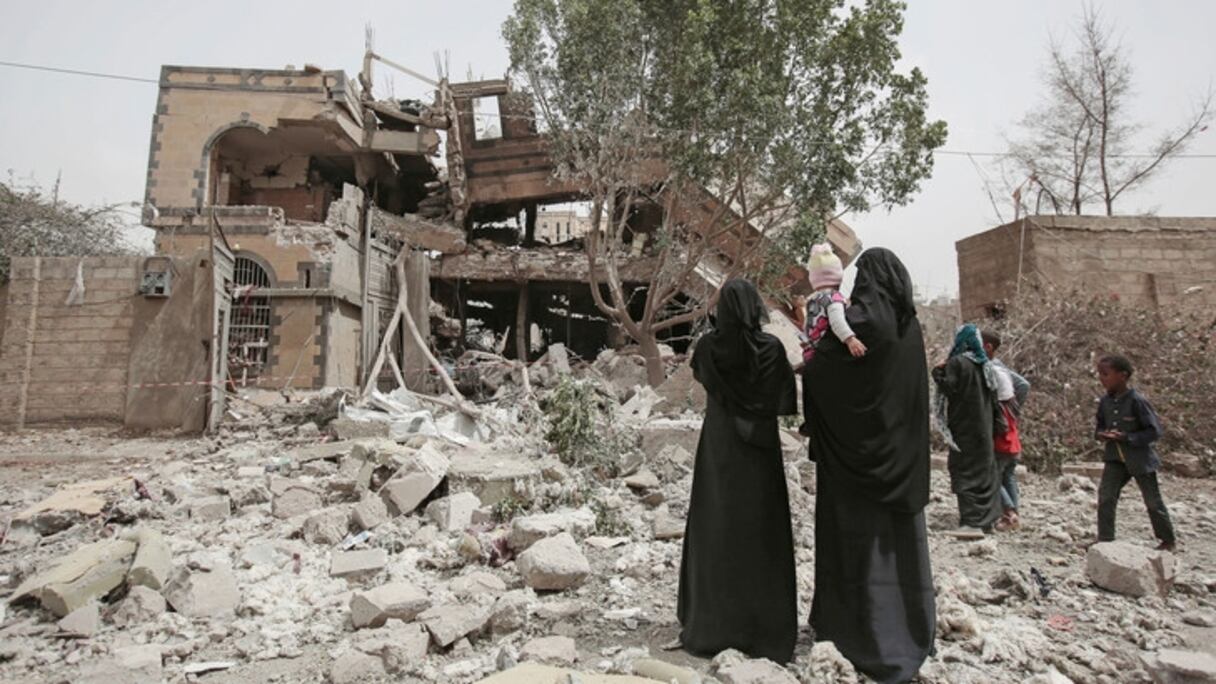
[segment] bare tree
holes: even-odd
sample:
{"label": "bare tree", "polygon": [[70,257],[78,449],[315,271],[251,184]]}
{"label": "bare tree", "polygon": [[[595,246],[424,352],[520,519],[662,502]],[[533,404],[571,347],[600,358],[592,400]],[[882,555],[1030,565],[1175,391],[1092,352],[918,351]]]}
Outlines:
{"label": "bare tree", "polygon": [[1213,95],[1210,88],[1185,122],[1161,134],[1148,153],[1133,154],[1133,145],[1140,139],[1144,126],[1129,119],[1128,105],[1133,93],[1133,70],[1127,49],[1114,37],[1114,29],[1092,5],[1087,7],[1079,21],[1071,45],[1052,39],[1045,79],[1045,101],[1021,121],[1022,136],[1010,143],[1010,158],[1022,169],[1040,198],[1046,198],[1055,212],[1081,214],[1087,202],[1102,202],[1106,215],[1113,215],[1115,202],[1127,192],[1144,183],[1171,158],[1183,152],[1196,135],[1205,130],[1213,112]]}

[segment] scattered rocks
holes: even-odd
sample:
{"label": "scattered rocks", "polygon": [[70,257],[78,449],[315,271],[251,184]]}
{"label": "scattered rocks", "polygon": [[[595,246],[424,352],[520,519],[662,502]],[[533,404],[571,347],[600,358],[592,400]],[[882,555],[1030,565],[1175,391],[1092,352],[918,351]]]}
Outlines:
{"label": "scattered rocks", "polygon": [[1165,453],[1162,458],[1162,464],[1164,469],[1182,477],[1193,478],[1203,478],[1209,475],[1208,469],[1204,463],[1203,459],[1197,455],[1177,453]]}
{"label": "scattered rocks", "polygon": [[340,656],[333,661],[330,670],[330,681],[334,684],[357,684],[370,681],[377,681],[383,678],[386,673],[382,658],[357,651],[350,651]]}
{"label": "scattered rocks", "polygon": [[653,523],[653,532],[655,540],[671,540],[683,538],[686,526],[686,521],[672,516],[665,506],[656,511]]}
{"label": "scattered rocks", "polygon": [[382,626],[392,618],[406,622],[414,620],[418,615],[431,607],[431,600],[427,592],[408,582],[397,582],[378,587],[371,590],[353,594],[350,601],[351,622],[356,629]]}
{"label": "scattered rocks", "polygon": [[83,684],[130,684],[134,682],[161,682],[163,677],[162,651],[160,645],[139,645],[116,648],[111,657],[85,665],[74,681]]}
{"label": "scattered rocks", "polygon": [[121,627],[136,624],[142,624],[154,620],[166,610],[167,602],[159,592],[145,586],[133,586],[128,591],[126,597],[121,600],[110,613],[109,620],[115,625]]}
{"label": "scattered rocks", "polygon": [[391,520],[388,509],[383,499],[375,496],[367,496],[355,505],[352,512],[352,521],[361,530],[371,530]]}
{"label": "scattered rocks", "polygon": [[330,576],[351,579],[364,578],[380,572],[387,565],[388,555],[384,549],[377,548],[373,549],[339,552],[334,552],[331,557]]}
{"label": "scattered rocks", "polygon": [[308,485],[293,482],[285,485],[280,493],[275,494],[272,503],[272,515],[277,518],[286,519],[310,513],[322,507],[323,501],[320,493]]}
{"label": "scattered rocks", "polygon": [[[723,658],[720,662],[721,654],[714,659],[714,663],[723,662],[716,670],[716,677],[724,684],[798,684],[797,678],[787,670],[769,659]],[[733,655],[728,651],[724,653]]]}
{"label": "scattered rocks", "polygon": [[310,543],[331,546],[339,544],[346,536],[349,530],[350,518],[349,512],[345,508],[336,506],[324,509],[309,516],[303,524],[302,533],[304,539]]}
{"label": "scattered rocks", "polygon": [[1154,595],[1163,597],[1169,594],[1175,575],[1175,559],[1171,553],[1153,551],[1123,542],[1102,542],[1089,547],[1086,557],[1086,574],[1094,584],[1108,590],[1135,597]]}
{"label": "scattered rocks", "polygon": [[442,648],[447,648],[462,638],[478,633],[486,627],[491,616],[488,609],[478,606],[450,605],[433,606],[416,617],[427,629],[436,645]]}
{"label": "scattered rocks", "polygon": [[488,572],[473,572],[455,578],[449,583],[450,590],[457,596],[461,598],[469,598],[474,596],[486,594],[497,595],[508,590],[505,582],[495,575]]}
{"label": "scattered rocks", "polygon": [[564,533],[538,541],[521,554],[516,561],[516,565],[526,585],[536,590],[562,590],[576,587],[582,584],[591,572],[589,563],[569,533]]}
{"label": "scattered rocks", "polygon": [[1216,657],[1208,653],[1171,649],[1166,649],[1154,654],[1143,656],[1142,661],[1155,684],[1195,684],[1216,682]]}
{"label": "scattered rocks", "polygon": [[241,601],[241,595],[236,579],[229,568],[223,565],[216,565],[208,569],[193,570],[187,567],[179,567],[173,572],[164,589],[163,594],[167,602],[177,612],[189,618],[232,616]]}
{"label": "scattered rocks", "polygon": [[461,492],[431,502],[426,509],[426,513],[439,527],[440,531],[451,532],[463,530],[472,525],[473,515],[481,505],[481,501],[475,494],[468,492]]}
{"label": "scattered rocks", "polygon": [[194,500],[190,503],[189,512],[190,518],[201,522],[214,521],[221,521],[227,519],[231,514],[231,502],[227,496],[212,496]]}
{"label": "scattered rocks", "polygon": [[451,465],[448,475],[452,492],[470,492],[476,495],[484,505],[491,506],[511,497],[528,497],[542,480],[541,466],[532,460],[514,453],[498,452],[487,444],[463,449],[452,456]]}
{"label": "scattered rocks", "polygon": [[405,624],[396,620],[390,620],[387,626],[364,634],[356,641],[355,646],[360,652],[380,657],[384,670],[391,674],[399,674],[413,669],[426,657],[430,640],[429,634],[423,626],[415,624]]}
{"label": "scattered rocks", "polygon": [[100,615],[97,601],[91,601],[73,611],[58,621],[57,626],[61,632],[68,636],[86,638],[93,636],[100,627]]}
{"label": "scattered rocks", "polygon": [[842,655],[833,642],[828,641],[816,642],[811,649],[809,671],[811,680],[825,684],[854,684],[860,681],[859,677],[851,663]]}
{"label": "scattered rocks", "polygon": [[127,575],[127,583],[131,586],[144,586],[156,590],[161,589],[167,581],[172,568],[172,554],[161,533],[146,527],[140,527],[135,532],[132,540],[137,543],[137,550]]}
{"label": "scattered rocks", "polygon": [[520,660],[554,664],[567,665],[575,663],[578,659],[578,653],[574,639],[563,636],[551,636],[534,639],[525,644],[520,651]]}
{"label": "scattered rocks", "polygon": [[393,513],[399,515],[413,512],[439,484],[448,473],[450,465],[448,458],[428,444],[424,448],[420,449],[399,466],[399,472],[383,486],[381,494]]}
{"label": "scattered rocks", "polygon": [[504,634],[523,629],[528,623],[530,608],[536,597],[530,590],[513,590],[499,596],[493,607],[490,623],[490,627],[495,634]]}
{"label": "scattered rocks", "polygon": [[512,522],[507,544],[517,553],[525,550],[538,541],[564,532],[579,537],[587,535],[595,528],[596,514],[586,507],[578,509],[563,509],[554,512],[517,517]]}

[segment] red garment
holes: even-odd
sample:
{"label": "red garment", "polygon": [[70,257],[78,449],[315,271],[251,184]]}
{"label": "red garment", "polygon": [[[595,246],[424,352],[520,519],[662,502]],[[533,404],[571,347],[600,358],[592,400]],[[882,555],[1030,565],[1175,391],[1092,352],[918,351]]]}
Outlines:
{"label": "red garment", "polygon": [[1008,456],[1016,456],[1020,455],[1022,448],[1016,416],[1007,402],[1000,402],[999,405],[1009,429],[1001,434],[994,434],[994,451],[998,454]]}

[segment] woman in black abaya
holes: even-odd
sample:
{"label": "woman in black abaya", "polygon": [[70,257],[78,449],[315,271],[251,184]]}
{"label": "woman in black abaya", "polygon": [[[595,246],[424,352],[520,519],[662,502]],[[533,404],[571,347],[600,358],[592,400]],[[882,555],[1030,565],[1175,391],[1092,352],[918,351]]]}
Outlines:
{"label": "woman in black abaya", "polygon": [[803,374],[804,409],[810,432],[810,454],[818,462],[815,543],[815,588],[810,621],[816,641],[832,641],[857,669],[878,682],[910,681],[933,649],[935,630],[934,593],[923,510],[929,493],[929,421],[928,376],[922,335],[913,302],[913,288],[905,267],[891,251],[872,248],[861,255],[847,320],[868,350],[864,357],[854,359],[834,335],[825,335]]}
{"label": "woman in black abaya", "polygon": [[796,591],[792,533],[777,417],[797,413],[795,379],[780,340],[760,330],[767,313],[757,289],[747,280],[729,280],[722,288],[713,329],[698,341],[692,362],[695,377],[707,390],[708,404],[698,446],[681,564],[677,614],[682,628],[681,643],[688,652],[710,655],[730,648],[785,664],[791,659],[797,634]]}

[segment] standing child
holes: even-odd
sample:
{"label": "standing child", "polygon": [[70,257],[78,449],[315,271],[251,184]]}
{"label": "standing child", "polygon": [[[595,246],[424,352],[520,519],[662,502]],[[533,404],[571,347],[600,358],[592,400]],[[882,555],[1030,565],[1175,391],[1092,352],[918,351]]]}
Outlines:
{"label": "standing child", "polygon": [[1005,431],[994,434],[994,449],[1001,485],[1000,494],[1004,513],[995,525],[998,530],[1015,530],[1020,527],[1019,510],[1019,492],[1016,474],[1022,448],[1020,438],[1020,410],[1029,393],[1030,383],[1020,375],[1007,367],[996,357],[1002,343],[999,334],[982,330],[981,335],[984,349],[997,373],[997,401]]}
{"label": "standing child", "polygon": [[1098,526],[1098,542],[1114,541],[1117,506],[1122,488],[1134,478],[1140,490],[1156,537],[1160,540],[1158,550],[1174,551],[1176,538],[1169,514],[1160,491],[1157,476],[1160,460],[1153,446],[1163,433],[1158,417],[1148,400],[1128,384],[1133,374],[1132,364],[1124,356],[1112,355],[1102,357],[1097,364],[1098,378],[1106,392],[1099,402],[1096,418],[1095,437],[1104,443],[1104,469],[1099,489]]}
{"label": "standing child", "polygon": [[808,341],[803,348],[804,364],[812,359],[819,343],[829,328],[838,339],[846,345],[853,357],[865,356],[866,347],[853,332],[846,319],[845,312],[846,300],[839,290],[843,277],[843,264],[827,243],[813,245],[808,263],[809,280],[814,291],[807,301],[804,331]]}

